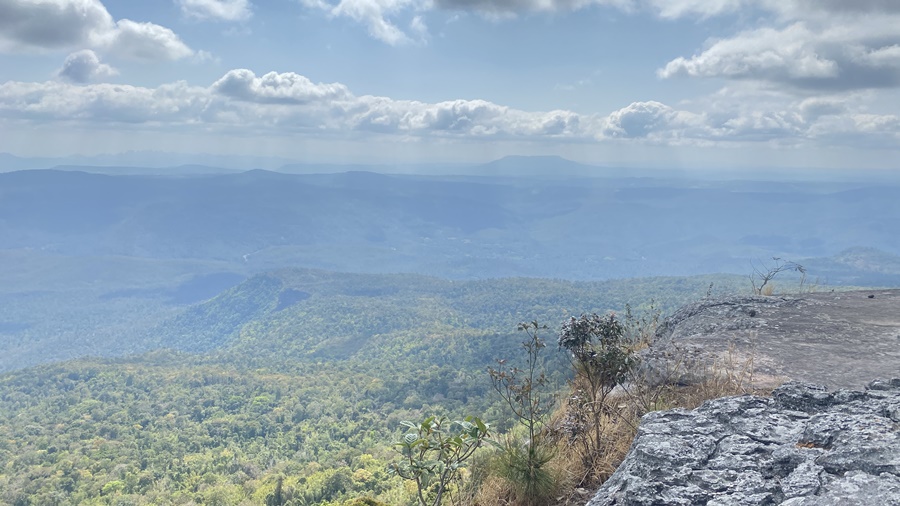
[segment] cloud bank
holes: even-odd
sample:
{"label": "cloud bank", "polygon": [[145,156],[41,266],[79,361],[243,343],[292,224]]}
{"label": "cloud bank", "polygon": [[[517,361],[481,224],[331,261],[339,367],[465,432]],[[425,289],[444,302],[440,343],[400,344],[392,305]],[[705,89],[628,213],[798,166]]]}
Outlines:
{"label": "cloud bank", "polygon": [[[431,103],[355,94],[342,83],[316,83],[299,74],[271,72],[260,77],[246,69],[234,69],[206,87],[177,82],[153,88],[100,83],[79,85],[58,81],[39,83],[8,82],[0,85],[0,115],[20,121],[37,123],[49,120],[89,124],[129,123],[147,128],[214,129],[240,128],[249,135],[301,132],[311,135],[348,136],[375,134],[414,139],[515,140],[585,143],[621,142],[669,145],[762,142],[785,144],[813,143],[853,131],[857,141],[868,139],[900,139],[900,119],[896,115],[867,113],[864,108],[839,95],[785,102],[783,97],[773,96],[770,102],[755,101],[750,108],[742,98],[743,89],[721,91],[705,111],[691,111],[654,101],[636,102],[605,115],[585,115],[570,111],[526,111],[483,100],[454,100]],[[103,65],[84,52],[72,56],[70,81],[84,82]]]}

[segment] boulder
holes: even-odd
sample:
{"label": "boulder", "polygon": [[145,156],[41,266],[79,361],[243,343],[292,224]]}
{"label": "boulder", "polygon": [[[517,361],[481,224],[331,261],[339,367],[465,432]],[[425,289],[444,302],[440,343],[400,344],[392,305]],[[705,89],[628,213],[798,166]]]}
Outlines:
{"label": "boulder", "polygon": [[624,462],[589,502],[589,506],[712,505],[788,505],[792,506],[839,505],[900,506],[900,379],[871,382],[864,391],[840,390],[830,393],[825,387],[792,381],[777,388],[771,397],[743,396],[712,400],[691,411],[679,409],[649,413],[642,418],[638,434]]}

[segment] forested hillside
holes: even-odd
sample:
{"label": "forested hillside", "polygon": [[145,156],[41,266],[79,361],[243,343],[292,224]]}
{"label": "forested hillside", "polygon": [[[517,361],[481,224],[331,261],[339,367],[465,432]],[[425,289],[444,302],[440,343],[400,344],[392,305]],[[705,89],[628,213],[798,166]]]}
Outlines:
{"label": "forested hillside", "polygon": [[[745,286],[742,277],[655,278],[585,283],[522,278],[460,282],[415,275],[351,275],[309,270],[284,270],[257,276],[207,302],[194,307],[149,332],[146,347],[163,346],[187,351],[159,351],[117,360],[82,360],[21,370],[0,377],[0,504],[263,504],[280,479],[293,504],[339,504],[349,498],[371,496],[391,504],[403,504],[408,492],[398,478],[387,475],[387,465],[397,456],[389,446],[400,430],[399,421],[441,412],[457,417],[475,413],[502,430],[510,427],[509,415],[493,394],[485,368],[498,358],[516,358],[521,352],[516,323],[536,319],[549,324],[548,341],[565,316],[590,311],[622,310],[628,303],[640,311],[654,298],[665,308],[705,295],[711,282],[717,292]],[[546,364],[557,388],[564,385],[563,355],[552,351]]]}

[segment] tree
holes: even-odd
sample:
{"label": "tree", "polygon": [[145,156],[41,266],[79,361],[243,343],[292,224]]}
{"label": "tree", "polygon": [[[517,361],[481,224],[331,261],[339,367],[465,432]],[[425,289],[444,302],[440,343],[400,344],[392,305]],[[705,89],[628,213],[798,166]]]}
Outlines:
{"label": "tree", "polygon": [[476,417],[468,416],[462,421],[450,421],[444,417],[432,416],[417,424],[406,420],[401,424],[411,430],[393,445],[399,450],[403,457],[401,461],[391,466],[392,471],[403,478],[415,482],[417,489],[417,499],[420,506],[439,506],[452,483],[460,478],[460,471],[479,448],[489,441],[489,426]]}
{"label": "tree", "polygon": [[596,314],[583,315],[578,318],[572,317],[563,324],[558,337],[559,347],[567,351],[575,373],[572,383],[573,395],[569,401],[579,425],[584,426],[584,431],[574,440],[583,446],[586,468],[591,469],[603,453],[603,417],[607,409],[607,399],[615,387],[626,380],[630,372],[638,362],[626,336],[626,330],[613,313],[602,317]]}
{"label": "tree", "polygon": [[285,503],[283,489],[283,477],[278,476],[277,480],[276,485],[274,492],[266,497],[266,506],[283,506]]}
{"label": "tree", "polygon": [[527,332],[528,339],[521,344],[526,352],[526,363],[523,370],[516,367],[508,368],[506,360],[498,360],[499,369],[489,368],[488,371],[494,388],[513,412],[514,417],[527,434],[523,445],[512,439],[508,439],[500,463],[500,471],[522,494],[526,503],[538,503],[552,490],[554,479],[544,467],[553,458],[553,450],[543,442],[544,433],[543,426],[554,404],[554,398],[545,392],[549,381],[544,372],[540,352],[546,345],[539,335],[539,331],[548,328],[535,321],[528,323],[520,323],[517,330]]}
{"label": "tree", "polygon": [[[801,289],[806,278],[806,269],[801,265],[795,262],[784,260],[778,257],[772,257],[774,264],[770,265],[762,264],[758,266],[751,262],[753,271],[749,276],[755,295],[763,295],[765,287],[771,281],[782,272],[791,271],[795,271],[801,274],[801,279],[800,283]],[[770,290],[764,294],[771,295],[771,284]]]}

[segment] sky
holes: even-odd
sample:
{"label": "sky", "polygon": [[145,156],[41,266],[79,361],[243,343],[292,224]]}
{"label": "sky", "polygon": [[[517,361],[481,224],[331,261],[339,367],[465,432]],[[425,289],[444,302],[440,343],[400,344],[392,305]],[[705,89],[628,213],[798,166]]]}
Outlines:
{"label": "sky", "polygon": [[0,0],[0,151],[26,157],[85,155],[139,151],[280,157],[303,162],[360,163],[483,162],[510,155],[555,155],[597,165],[690,168],[857,168],[900,169],[900,0],[201,0]]}

